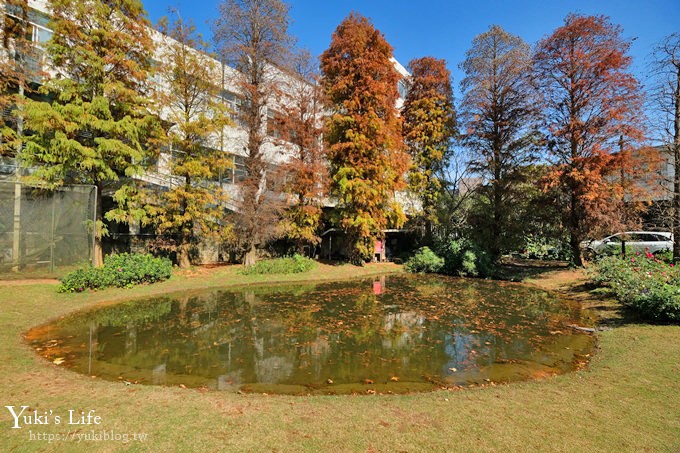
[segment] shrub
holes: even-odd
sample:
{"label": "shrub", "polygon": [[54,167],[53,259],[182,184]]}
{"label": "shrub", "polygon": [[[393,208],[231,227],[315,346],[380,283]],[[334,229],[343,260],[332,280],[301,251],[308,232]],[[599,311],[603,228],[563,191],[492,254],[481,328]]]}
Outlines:
{"label": "shrub", "polygon": [[493,274],[493,262],[489,254],[473,243],[465,239],[451,240],[437,246],[437,253],[444,258],[444,265],[441,270],[441,274],[478,277],[485,277]]}
{"label": "shrub", "polygon": [[66,275],[61,281],[58,292],[81,292],[87,289],[100,289],[113,286],[128,288],[141,283],[151,283],[167,279],[172,275],[172,262],[166,258],[157,258],[149,254],[129,254],[125,253],[107,256],[102,267],[94,268],[79,269]]}
{"label": "shrub", "polygon": [[571,257],[571,250],[567,242],[557,239],[532,235],[528,235],[524,238],[524,242],[522,250],[519,254],[520,257],[526,259],[553,260],[569,260]]}
{"label": "shrub", "polygon": [[673,251],[671,250],[663,250],[655,253],[654,256],[660,260],[665,262],[668,263],[672,263],[673,261]]}
{"label": "shrub", "polygon": [[603,258],[590,270],[592,281],[608,286],[620,302],[637,310],[645,317],[661,321],[680,322],[680,269],[676,268],[673,264],[669,264],[649,253],[637,253],[630,257],[626,258],[612,256]]}
{"label": "shrub", "polygon": [[[601,249],[597,252],[596,259],[600,259],[604,257],[612,256],[617,257],[622,255],[622,250],[620,245],[612,247],[605,247]],[[634,247],[626,244],[625,251],[625,256],[629,257],[634,256],[638,253]]]}
{"label": "shrub", "polygon": [[444,259],[436,255],[429,247],[426,246],[419,249],[414,256],[407,260],[404,265],[406,271],[414,273],[438,273],[443,267],[445,262]]}
{"label": "shrub", "polygon": [[315,267],[315,261],[309,258],[296,254],[293,256],[260,261],[253,265],[242,270],[241,273],[245,275],[283,274],[300,273],[309,271]]}

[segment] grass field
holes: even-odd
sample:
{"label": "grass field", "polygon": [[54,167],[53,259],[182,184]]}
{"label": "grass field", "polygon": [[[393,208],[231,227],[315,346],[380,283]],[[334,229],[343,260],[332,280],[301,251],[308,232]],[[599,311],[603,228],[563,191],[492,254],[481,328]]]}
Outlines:
{"label": "grass field", "polygon": [[[457,451],[680,451],[680,326],[656,326],[637,322],[611,301],[593,297],[581,283],[582,275],[579,271],[542,269],[539,273],[523,273],[528,283],[559,291],[591,308],[606,330],[597,333],[599,346],[586,370],[538,381],[484,388],[396,396],[386,395],[294,397],[229,393],[135,385],[102,381],[70,372],[40,358],[23,340],[23,334],[31,327],[86,306],[182,290],[266,282],[335,279],[401,270],[397,265],[378,264],[362,267],[320,265],[310,273],[281,276],[240,276],[233,266],[184,272],[163,283],[126,290],[117,289],[74,295],[57,294],[53,283],[0,282],[0,401],[3,406],[30,406],[26,412],[53,413],[47,425],[23,425],[23,429],[12,429],[13,419],[8,409],[0,407],[0,451]],[[101,425],[67,425],[69,409],[78,414],[94,409],[101,418]],[[146,435],[146,440],[103,441],[104,433],[119,435],[136,433]],[[43,440],[50,434],[67,434],[76,435],[65,441]],[[99,436],[102,440],[78,440],[78,435]],[[54,415],[62,416],[61,425],[55,422]]]}

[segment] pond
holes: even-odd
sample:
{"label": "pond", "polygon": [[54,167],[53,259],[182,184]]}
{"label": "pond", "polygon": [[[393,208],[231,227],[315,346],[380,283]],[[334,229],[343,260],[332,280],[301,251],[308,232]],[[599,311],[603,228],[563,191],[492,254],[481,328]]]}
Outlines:
{"label": "pond", "polygon": [[388,275],[370,279],[289,286],[263,286],[168,295],[147,300],[128,302],[76,313],[28,332],[27,339],[39,354],[53,362],[89,376],[132,384],[154,384],[248,392],[298,394],[402,393],[465,386],[485,385],[546,377],[576,369],[585,363],[593,347],[593,337],[569,326],[586,322],[577,303],[565,301],[551,293],[518,284],[422,275]]}

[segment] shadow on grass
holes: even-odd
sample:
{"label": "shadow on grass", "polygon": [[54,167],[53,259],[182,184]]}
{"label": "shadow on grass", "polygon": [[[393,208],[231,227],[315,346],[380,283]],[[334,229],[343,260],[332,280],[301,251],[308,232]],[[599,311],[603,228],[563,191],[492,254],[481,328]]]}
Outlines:
{"label": "shadow on grass", "polygon": [[[593,315],[593,321],[600,330],[604,330],[629,325],[638,325],[642,324],[659,325],[655,321],[643,318],[637,311],[618,302],[613,294],[608,288],[599,286],[588,281],[584,282],[572,279],[562,282],[553,274],[559,271],[570,271],[569,262],[528,260],[513,260],[502,263],[497,270],[496,279],[520,282],[528,280],[538,281],[539,285],[553,290],[581,303],[584,309],[588,310]],[[553,283],[565,283],[557,285]]]}
{"label": "shadow on grass", "polygon": [[518,260],[503,261],[497,268],[494,274],[494,278],[507,281],[520,282],[529,279],[538,278],[552,272],[559,270],[564,270],[569,269],[569,263],[561,261]]}
{"label": "shadow on grass", "polygon": [[325,265],[332,266],[340,266],[348,264],[350,264],[348,260],[328,259],[321,258],[315,261]]}
{"label": "shadow on grass", "polygon": [[596,315],[598,327],[602,329],[607,329],[631,325],[648,324],[649,320],[644,319],[638,312],[622,304],[616,300],[614,295],[608,288],[595,285],[589,282],[571,286],[570,291],[577,295],[584,307]]}

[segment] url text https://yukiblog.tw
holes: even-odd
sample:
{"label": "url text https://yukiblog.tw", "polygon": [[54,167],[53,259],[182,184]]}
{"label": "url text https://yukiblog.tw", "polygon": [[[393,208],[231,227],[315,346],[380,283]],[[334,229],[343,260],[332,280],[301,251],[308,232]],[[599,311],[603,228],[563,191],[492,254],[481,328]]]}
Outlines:
{"label": "url text https://yukiblog.tw", "polygon": [[[115,441],[120,442],[144,442],[147,438],[147,433],[137,433],[119,432],[103,429],[103,421],[102,416],[98,415],[94,409],[86,410],[70,410],[63,412],[51,410],[42,410],[32,409],[28,406],[5,406],[12,419],[10,429],[18,429],[29,428],[29,441],[64,442],[62,441],[81,442]],[[53,432],[43,431],[38,428],[50,426],[67,425],[70,429],[66,432]]]}
{"label": "url text https://yukiblog.tw", "polygon": [[29,430],[29,441],[44,441],[48,443],[59,442],[106,442],[108,441],[125,443],[130,442],[144,442],[147,438],[147,433],[121,433],[110,430],[92,430],[84,432],[75,432],[52,433]]}

